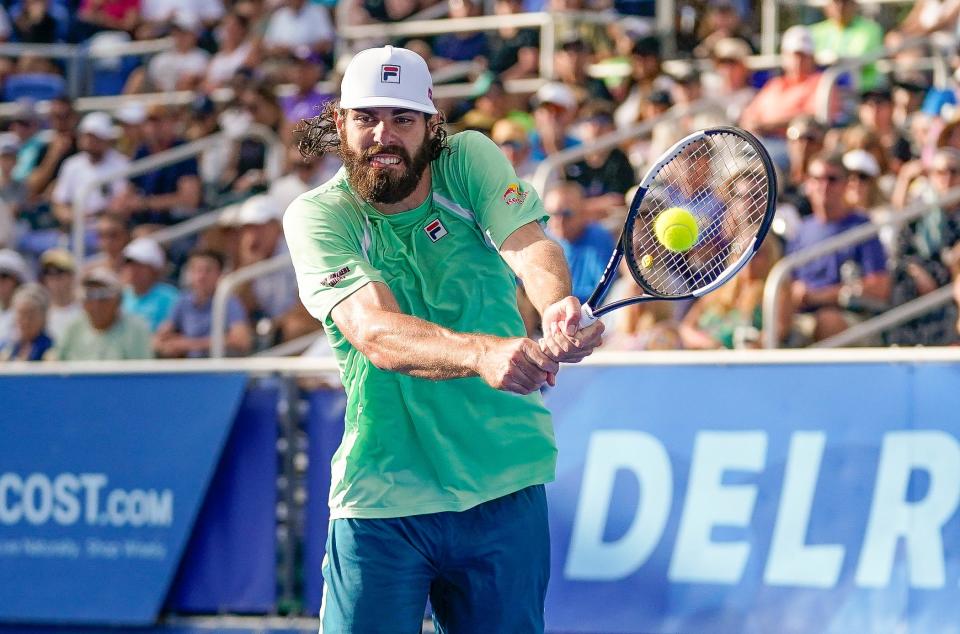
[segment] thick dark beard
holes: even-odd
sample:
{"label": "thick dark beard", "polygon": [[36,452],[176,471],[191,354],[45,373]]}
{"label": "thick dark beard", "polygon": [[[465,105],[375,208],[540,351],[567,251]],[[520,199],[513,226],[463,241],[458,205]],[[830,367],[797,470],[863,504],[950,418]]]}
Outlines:
{"label": "thick dark beard", "polygon": [[[411,158],[403,146],[385,146],[375,145],[362,152],[358,152],[350,148],[345,139],[341,136],[338,152],[346,168],[350,186],[365,200],[372,203],[393,204],[401,201],[414,192],[424,172],[431,162],[431,147],[428,139],[422,143],[415,156]],[[368,161],[370,157],[381,153],[389,153],[399,157],[405,169],[399,174],[390,169],[380,169],[371,167]]]}

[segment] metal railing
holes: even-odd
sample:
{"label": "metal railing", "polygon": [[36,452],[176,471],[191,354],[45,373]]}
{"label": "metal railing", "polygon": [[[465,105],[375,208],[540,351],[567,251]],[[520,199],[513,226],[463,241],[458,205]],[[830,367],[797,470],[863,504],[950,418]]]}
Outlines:
{"label": "metal railing", "polygon": [[[897,47],[885,49],[853,59],[842,59],[831,65],[824,71],[816,89],[815,98],[816,117],[821,123],[829,124],[831,119],[831,99],[835,87],[840,77],[847,73],[852,73],[892,57],[898,53],[928,43],[928,38],[920,36],[907,39]],[[935,50],[929,58],[922,58],[906,67],[891,60],[886,64],[880,64],[878,70],[911,69],[922,69],[931,68],[934,72],[934,85],[938,87],[946,86],[950,76],[949,64],[942,54]]]}
{"label": "metal railing", "polygon": [[[777,52],[777,40],[779,24],[779,14],[780,6],[825,6],[828,0],[761,0],[761,52],[765,54],[773,54]],[[916,0],[870,0],[869,4],[913,4]]]}
{"label": "metal railing", "polygon": [[204,151],[225,140],[257,139],[267,144],[266,170],[270,179],[276,177],[279,170],[279,161],[277,155],[281,149],[279,139],[275,132],[263,125],[253,124],[245,134],[237,138],[232,138],[223,131],[155,154],[133,162],[123,169],[93,178],[80,188],[72,203],[72,251],[77,262],[82,262],[85,254],[85,229],[87,213],[85,207],[88,196],[100,186],[120,179],[138,176],[201,154]]}
{"label": "metal railing", "polygon": [[960,187],[951,190],[932,204],[926,202],[918,203],[901,212],[889,214],[883,222],[874,222],[853,228],[807,248],[785,256],[772,267],[765,282],[762,302],[763,346],[770,349],[779,347],[775,325],[779,319],[777,300],[779,289],[796,269],[805,264],[846,247],[858,244],[878,236],[885,228],[901,226],[906,223],[922,217],[945,205],[952,205],[960,202]]}
{"label": "metal railing", "polygon": [[150,55],[173,48],[173,38],[166,37],[158,39],[100,44],[92,47],[89,43],[77,44],[40,44],[18,43],[0,43],[0,56],[17,58],[27,56],[66,60],[66,80],[69,96],[73,98],[79,97],[84,90],[81,84],[84,76],[85,66],[90,60],[129,56],[143,56]]}
{"label": "metal railing", "polygon": [[[540,28],[539,67],[540,77],[549,79],[554,76],[553,58],[556,45],[556,30],[559,23],[582,22],[608,24],[616,21],[619,15],[607,13],[575,12],[538,12],[507,15],[497,15],[429,20],[413,20],[379,24],[343,26],[338,27],[338,37],[345,41],[374,39],[382,41],[391,38],[485,31],[495,31],[506,26],[521,28]],[[673,0],[659,0],[664,3]]]}
{"label": "metal railing", "polygon": [[531,184],[538,193],[544,194],[553,174],[562,167],[581,159],[591,153],[613,148],[652,132],[657,125],[675,120],[683,117],[702,113],[717,109],[721,104],[716,100],[705,98],[688,106],[677,106],[655,118],[637,123],[626,129],[613,131],[589,143],[569,148],[547,157],[535,169]]}
{"label": "metal railing", "polygon": [[813,344],[811,348],[837,348],[850,345],[878,335],[894,327],[901,325],[941,307],[953,301],[953,286],[949,284],[896,307],[880,315],[855,325],[838,334]]}
{"label": "metal railing", "polygon": [[215,291],[212,303],[210,342],[210,358],[221,358],[225,356],[226,321],[227,303],[236,288],[259,277],[274,273],[292,267],[292,262],[289,254],[282,254],[235,270],[223,276],[219,282]]}

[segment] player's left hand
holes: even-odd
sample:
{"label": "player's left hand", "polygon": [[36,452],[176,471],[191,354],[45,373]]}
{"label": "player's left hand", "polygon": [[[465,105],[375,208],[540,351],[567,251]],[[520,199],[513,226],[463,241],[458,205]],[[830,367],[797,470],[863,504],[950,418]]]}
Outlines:
{"label": "player's left hand", "polygon": [[551,305],[544,311],[542,325],[544,336],[540,341],[541,350],[556,362],[576,363],[592,353],[595,348],[601,346],[604,327],[600,320],[580,330],[581,308],[579,300],[575,297],[569,296]]}

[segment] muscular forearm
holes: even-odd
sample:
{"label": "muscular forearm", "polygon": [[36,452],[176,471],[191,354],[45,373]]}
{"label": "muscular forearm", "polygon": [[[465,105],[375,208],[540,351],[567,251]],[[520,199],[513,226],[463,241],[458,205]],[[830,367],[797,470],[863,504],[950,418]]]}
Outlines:
{"label": "muscular forearm", "polygon": [[432,380],[443,380],[476,376],[480,357],[489,341],[496,338],[490,336],[458,333],[433,323],[403,313],[380,310],[367,314],[368,323],[358,329],[358,341],[351,342],[378,368]]}
{"label": "muscular forearm", "polygon": [[571,294],[571,279],[569,270],[560,245],[544,236],[538,225],[532,224],[523,227],[510,236],[501,249],[501,255],[515,273],[522,281],[526,295],[538,312],[542,316],[547,307]]}

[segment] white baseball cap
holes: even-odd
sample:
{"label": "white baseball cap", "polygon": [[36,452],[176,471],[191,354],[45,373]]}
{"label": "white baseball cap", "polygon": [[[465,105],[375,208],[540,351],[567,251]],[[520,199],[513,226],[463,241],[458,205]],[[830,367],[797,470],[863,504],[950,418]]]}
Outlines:
{"label": "white baseball cap", "polygon": [[842,162],[847,171],[865,174],[871,177],[877,177],[880,173],[880,167],[875,157],[868,152],[862,149],[854,149],[845,153],[842,158]]}
{"label": "white baseball cap", "polygon": [[165,253],[156,241],[149,238],[137,238],[131,242],[123,249],[122,254],[125,259],[140,263],[151,267],[158,270],[162,269],[165,265],[166,261]]}
{"label": "white baseball cap", "polygon": [[432,78],[426,63],[421,56],[411,50],[390,46],[367,49],[355,55],[345,70],[341,86],[340,107],[347,109],[385,107],[405,108],[429,114],[436,114],[437,110],[432,100]]}
{"label": "white baseball cap", "polygon": [[813,55],[814,51],[814,45],[811,30],[802,25],[796,25],[787,29],[784,33],[781,40],[781,52],[785,54],[788,53],[800,53],[809,55]]}
{"label": "white baseball cap", "polygon": [[249,198],[242,203],[234,219],[237,226],[252,225],[262,225],[280,219],[283,211],[282,206],[271,196],[267,194],[257,194]]}
{"label": "white baseball cap", "polygon": [[104,112],[91,112],[84,116],[78,127],[79,132],[83,134],[90,134],[101,139],[110,140],[117,139],[120,135],[120,130],[114,125],[110,116]]}
{"label": "white baseball cap", "polygon": [[27,263],[24,259],[18,252],[11,249],[0,249],[0,273],[8,274],[18,279],[21,283],[30,281],[31,277]]}
{"label": "white baseball cap", "polygon": [[577,100],[573,91],[565,84],[558,82],[551,82],[545,84],[538,89],[534,101],[536,105],[551,104],[557,105],[568,110],[573,109],[577,107]]}

